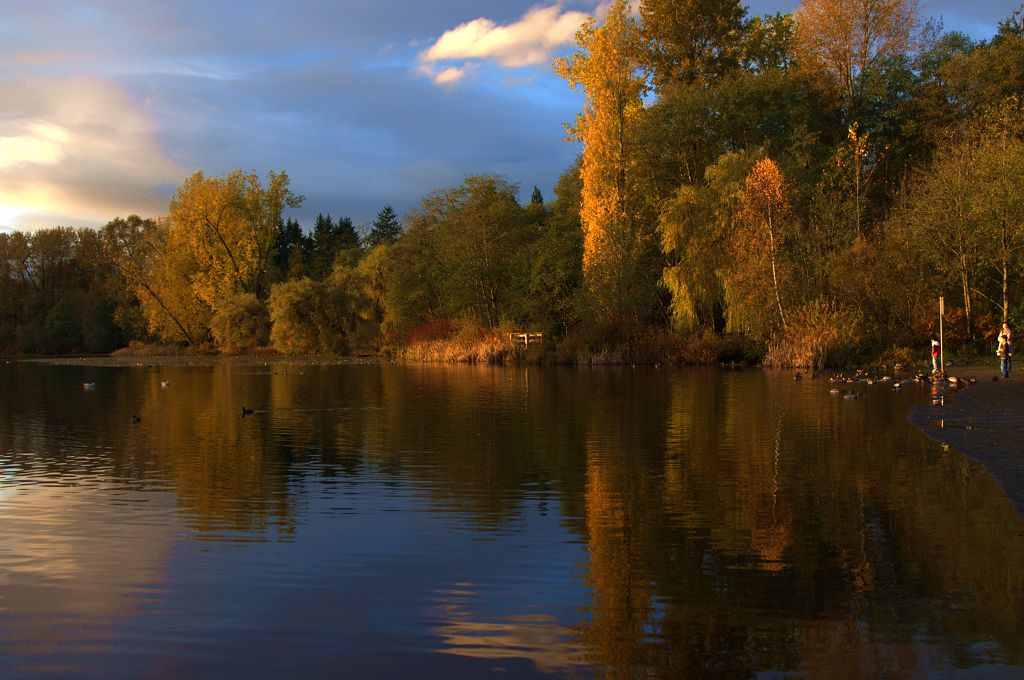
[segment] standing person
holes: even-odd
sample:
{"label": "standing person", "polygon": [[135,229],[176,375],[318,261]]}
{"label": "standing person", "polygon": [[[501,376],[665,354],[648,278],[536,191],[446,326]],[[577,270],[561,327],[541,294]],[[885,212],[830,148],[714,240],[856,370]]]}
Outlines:
{"label": "standing person", "polygon": [[[1003,378],[1009,378],[1011,369],[1013,348],[1011,338],[1005,331],[1001,331],[999,337],[999,342],[996,354],[1000,359],[1000,368]],[[1006,328],[1004,323],[1004,329]]]}
{"label": "standing person", "polygon": [[932,374],[937,374],[940,370],[939,366],[940,358],[940,345],[939,340],[934,333],[931,336],[931,354],[933,366]]}

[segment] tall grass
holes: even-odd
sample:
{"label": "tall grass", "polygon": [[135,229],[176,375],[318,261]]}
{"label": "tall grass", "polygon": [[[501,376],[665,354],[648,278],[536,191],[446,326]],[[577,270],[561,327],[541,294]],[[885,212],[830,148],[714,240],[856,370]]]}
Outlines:
{"label": "tall grass", "polygon": [[784,329],[780,329],[769,343],[764,364],[773,367],[800,367],[812,369],[821,369],[841,366],[850,362],[863,352],[862,322],[856,312],[839,306],[830,301],[817,299],[799,308],[789,315],[789,323]]}

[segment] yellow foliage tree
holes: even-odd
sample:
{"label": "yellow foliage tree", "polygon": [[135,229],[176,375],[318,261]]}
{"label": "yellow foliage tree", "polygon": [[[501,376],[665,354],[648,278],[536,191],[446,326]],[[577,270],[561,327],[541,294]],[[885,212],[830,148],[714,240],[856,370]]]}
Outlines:
{"label": "yellow foliage tree", "polygon": [[196,296],[212,307],[222,298],[238,293],[252,293],[264,300],[268,292],[267,276],[276,243],[282,211],[286,207],[298,207],[303,198],[290,192],[288,174],[268,172],[266,188],[255,173],[236,170],[222,178],[206,176],[200,171],[187,178],[171,201],[169,218],[174,246],[189,250],[198,265],[191,284]]}
{"label": "yellow foliage tree", "polygon": [[644,254],[656,245],[651,227],[643,217],[644,205],[635,170],[641,149],[634,142],[635,131],[643,109],[642,97],[649,91],[641,69],[643,52],[640,32],[626,0],[614,0],[601,26],[592,17],[576,34],[577,51],[570,57],[555,59],[555,72],[572,86],[585,92],[585,105],[573,124],[566,124],[569,140],[582,142],[584,149],[581,167],[582,191],[581,219],[584,231],[584,280],[596,313],[606,319],[622,316],[643,297]]}
{"label": "yellow foliage tree", "polygon": [[749,229],[750,239],[740,239],[739,247],[759,248],[762,244],[767,246],[766,252],[770,263],[773,290],[781,324],[785,328],[786,322],[779,280],[779,255],[784,236],[784,226],[791,209],[784,175],[776,162],[768,157],[757,162],[747,176],[738,217]]}
{"label": "yellow foliage tree", "polygon": [[101,232],[104,248],[109,260],[117,269],[139,301],[147,326],[148,332],[163,341],[193,343],[204,340],[211,312],[209,307],[196,298],[191,286],[192,278],[196,271],[196,264],[190,252],[172,246],[170,228],[166,221],[144,220],[135,214],[125,219],[117,218],[106,225]]}
{"label": "yellow foliage tree", "polygon": [[877,64],[889,58],[914,49],[922,34],[918,18],[918,0],[805,0],[796,13],[795,39],[802,65],[820,71],[836,89],[848,122],[852,122],[854,113],[863,98],[866,74]]}

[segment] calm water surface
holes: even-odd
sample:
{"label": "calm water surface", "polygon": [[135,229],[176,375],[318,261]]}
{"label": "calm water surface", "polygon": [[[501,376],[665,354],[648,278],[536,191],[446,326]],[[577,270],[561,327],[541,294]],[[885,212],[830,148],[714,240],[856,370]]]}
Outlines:
{"label": "calm water surface", "polygon": [[0,365],[0,676],[97,678],[346,677],[356,678],[601,677],[613,678],[798,677],[1010,677],[1024,672],[1024,521],[981,467],[928,441],[905,421],[906,408],[928,396],[922,391],[862,385],[858,401],[831,396],[823,379],[795,382],[786,374],[672,370],[274,365],[127,367],[52,366],[13,362]]}

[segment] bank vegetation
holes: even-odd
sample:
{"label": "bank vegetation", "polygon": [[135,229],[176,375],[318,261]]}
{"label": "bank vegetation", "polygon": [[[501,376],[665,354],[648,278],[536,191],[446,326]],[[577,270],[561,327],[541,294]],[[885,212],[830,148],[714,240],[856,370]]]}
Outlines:
{"label": "bank vegetation", "polygon": [[[377,354],[434,361],[743,362],[820,367],[879,357],[922,357],[938,322],[937,298],[944,295],[946,341],[959,352],[986,352],[1000,322],[1023,323],[1024,198],[1019,185],[1024,173],[1024,31],[1019,10],[1002,22],[992,39],[978,42],[922,18],[915,0],[808,0],[792,15],[749,16],[735,0],[641,0],[636,17],[625,0],[614,0],[605,16],[582,26],[572,51],[554,62],[553,69],[584,96],[583,110],[565,129],[583,150],[546,200],[537,188],[523,201],[519,187],[496,175],[471,175],[456,187],[438,188],[401,219],[388,205],[361,231],[347,218],[321,213],[311,226],[283,217],[304,202],[285,172],[236,171],[219,178],[196,172],[179,187],[163,217],[118,216],[100,230],[61,228],[0,235],[0,347],[9,352],[44,353],[135,351],[314,354]],[[543,332],[542,350],[520,347],[508,338],[513,331]]]}

